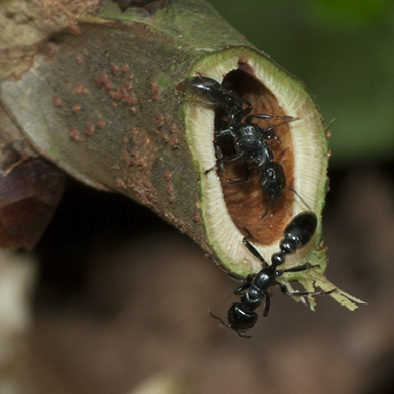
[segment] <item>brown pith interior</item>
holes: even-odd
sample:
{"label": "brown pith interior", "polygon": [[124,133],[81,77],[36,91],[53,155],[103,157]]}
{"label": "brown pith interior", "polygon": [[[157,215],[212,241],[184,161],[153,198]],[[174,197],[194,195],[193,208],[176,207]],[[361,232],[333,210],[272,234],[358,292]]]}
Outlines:
{"label": "brown pith interior", "polygon": [[[240,231],[246,235],[250,234],[255,242],[263,245],[271,243],[281,238],[285,227],[290,219],[294,197],[294,193],[287,188],[293,188],[293,178],[294,166],[291,137],[288,123],[274,128],[274,132],[281,141],[269,140],[269,144],[274,156],[273,161],[279,162],[283,166],[286,176],[286,187],[280,197],[272,203],[267,214],[264,218],[260,218],[265,212],[268,201],[268,197],[259,182],[259,173],[258,169],[251,169],[249,181],[234,185],[226,185],[231,179],[245,179],[245,167],[242,160],[224,162],[224,171],[221,175],[221,181],[224,197],[228,211],[233,221]],[[279,105],[275,97],[258,79],[253,76],[253,71],[248,64],[240,62],[239,68],[228,73],[223,80],[223,84],[230,87],[252,104],[253,108],[250,114],[265,114],[278,116],[291,115],[295,114],[286,114]],[[265,120],[254,118],[253,122],[264,128],[283,123],[281,119],[273,119]],[[216,127],[220,127],[220,122],[225,116],[217,110],[215,119]],[[222,148],[225,154],[230,154],[232,147],[227,146],[223,143]],[[221,171],[217,170],[219,177]]]}

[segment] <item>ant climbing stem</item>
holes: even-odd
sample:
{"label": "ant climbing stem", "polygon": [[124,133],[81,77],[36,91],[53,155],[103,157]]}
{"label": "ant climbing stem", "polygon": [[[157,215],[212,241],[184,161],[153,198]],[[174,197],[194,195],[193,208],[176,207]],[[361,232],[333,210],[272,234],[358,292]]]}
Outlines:
{"label": "ant climbing stem", "polygon": [[307,244],[314,235],[317,225],[317,218],[313,211],[304,211],[294,217],[286,227],[282,238],[279,245],[280,251],[275,253],[271,257],[271,265],[269,265],[254,246],[250,242],[248,237],[244,237],[242,241],[245,246],[251,254],[261,261],[262,265],[262,269],[257,273],[248,275],[243,284],[234,291],[234,294],[241,297],[239,302],[233,303],[228,312],[227,319],[227,323],[212,313],[210,309],[208,311],[212,317],[220,321],[222,325],[233,330],[241,337],[246,338],[251,338],[244,333],[253,327],[257,323],[258,316],[255,310],[263,304],[263,316],[267,317],[270,307],[270,289],[274,286],[278,286],[284,295],[294,297],[312,295],[327,295],[337,290],[335,288],[329,291],[289,291],[288,287],[283,283],[276,280],[285,273],[292,272],[300,272],[316,267],[308,263],[280,270],[278,266],[284,264],[288,254],[296,253],[298,249]]}

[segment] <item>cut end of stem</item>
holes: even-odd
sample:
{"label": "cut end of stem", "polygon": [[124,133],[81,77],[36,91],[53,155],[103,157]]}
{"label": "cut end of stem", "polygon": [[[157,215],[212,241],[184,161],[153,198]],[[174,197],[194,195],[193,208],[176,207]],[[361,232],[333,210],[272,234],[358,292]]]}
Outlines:
{"label": "cut end of stem", "polygon": [[[302,83],[289,75],[261,54],[250,49],[240,47],[231,49],[205,57],[194,66],[190,77],[201,75],[211,78],[234,91],[249,102],[253,108],[250,114],[266,114],[272,117],[289,117],[287,121],[276,118],[265,119],[253,118],[253,122],[265,130],[271,128],[278,139],[269,139],[269,145],[276,162],[280,163],[284,170],[286,178],[286,186],[279,198],[270,202],[261,186],[259,173],[257,169],[246,170],[239,160],[226,160],[221,167],[217,165],[214,143],[214,133],[226,119],[219,109],[198,100],[191,91],[186,91],[185,116],[187,138],[197,167],[201,175],[201,200],[200,205],[207,236],[214,251],[225,269],[242,277],[261,270],[261,262],[249,253],[241,241],[245,236],[249,236],[253,244],[266,261],[270,262],[272,254],[279,251],[279,243],[283,236],[284,229],[293,217],[302,211],[311,210],[317,215],[319,223],[315,235],[308,244],[286,260],[285,267],[300,265],[307,262],[319,268],[300,272],[297,277],[280,278],[288,282],[298,281],[308,288],[313,288],[317,279],[319,287],[324,281],[323,273],[326,265],[326,250],[321,245],[322,236],[321,215],[326,192],[328,155],[327,138],[319,111]],[[333,298],[353,310],[356,299],[342,296],[339,290],[332,293]],[[225,142],[221,148],[224,152],[227,148]],[[315,302],[309,297],[312,309]],[[230,182],[241,178],[240,182]]]}

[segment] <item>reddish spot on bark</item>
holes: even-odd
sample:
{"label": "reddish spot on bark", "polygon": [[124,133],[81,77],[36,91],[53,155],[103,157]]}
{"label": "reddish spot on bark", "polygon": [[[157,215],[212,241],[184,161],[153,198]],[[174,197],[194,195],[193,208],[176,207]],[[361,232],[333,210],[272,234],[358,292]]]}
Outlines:
{"label": "reddish spot on bark", "polygon": [[164,120],[167,125],[171,125],[172,124],[170,116],[167,114],[165,114],[164,119]]}
{"label": "reddish spot on bark", "polygon": [[77,64],[79,65],[82,64],[83,60],[81,56],[79,55],[77,55],[75,59]]}
{"label": "reddish spot on bark", "polygon": [[78,85],[80,86],[77,86],[74,90],[74,92],[78,94],[87,93],[87,89],[82,86]]}
{"label": "reddish spot on bark", "polygon": [[112,83],[108,81],[108,82],[105,83],[105,88],[108,90],[106,91],[110,91],[114,89],[114,87]]}
{"label": "reddish spot on bark", "polygon": [[85,135],[90,136],[92,136],[94,134],[95,130],[94,126],[90,123],[89,123],[85,125],[84,130]]}
{"label": "reddish spot on bark", "polygon": [[117,74],[118,76],[119,68],[119,67],[113,64],[110,65],[110,70],[112,74],[116,76]]}
{"label": "reddish spot on bark", "polygon": [[197,211],[193,216],[193,221],[197,223],[199,222],[202,223],[202,220],[200,215]]}
{"label": "reddish spot on bark", "polygon": [[151,93],[151,97],[153,101],[159,101],[159,87],[158,87],[155,79],[154,79],[150,81]]}
{"label": "reddish spot on bark", "polygon": [[128,94],[124,93],[126,94],[122,97],[121,101],[129,106],[133,106],[131,105],[135,104],[135,99],[133,95],[132,94]]}
{"label": "reddish spot on bark", "polygon": [[77,104],[75,104],[72,108],[72,112],[75,113],[79,112],[81,109],[81,105]]}
{"label": "reddish spot on bark", "polygon": [[137,128],[133,128],[131,131],[131,134],[136,135],[140,132],[139,131]]}
{"label": "reddish spot on bark", "polygon": [[130,107],[131,106],[128,107],[130,112],[133,114],[135,114],[137,111],[138,110],[134,107],[132,106]]}
{"label": "reddish spot on bark", "polygon": [[122,72],[127,72],[128,68],[129,70],[129,65],[127,64],[123,64],[121,68]]}
{"label": "reddish spot on bark", "polygon": [[170,144],[173,149],[177,149],[179,146],[179,142],[175,135],[173,135],[170,140]]}
{"label": "reddish spot on bark", "polygon": [[72,140],[76,142],[81,141],[82,141],[82,139],[78,130],[74,129],[71,129],[69,132],[69,138]]}
{"label": "reddish spot on bark", "polygon": [[127,80],[124,82],[124,86],[126,90],[132,90],[132,86],[133,87],[131,82]]}
{"label": "reddish spot on bark", "polygon": [[56,107],[60,107],[62,104],[63,103],[61,98],[60,97],[56,95],[56,96],[53,97],[53,103]]}
{"label": "reddish spot on bark", "polygon": [[164,177],[167,181],[171,180],[172,176],[171,172],[169,171],[165,171],[164,176]]}
{"label": "reddish spot on bark", "polygon": [[170,127],[170,130],[172,133],[176,133],[177,129],[176,124],[172,123]]}
{"label": "reddish spot on bark", "polygon": [[131,80],[134,78],[134,75],[131,71],[128,75],[128,79]]}
{"label": "reddish spot on bark", "polygon": [[162,113],[157,113],[156,116],[156,125],[157,123],[158,127],[161,127],[164,123],[164,117]]}
{"label": "reddish spot on bark", "polygon": [[49,58],[54,58],[58,51],[58,47],[55,43],[51,42],[43,42],[39,44],[38,45],[38,49],[41,53]]}
{"label": "reddish spot on bark", "polygon": [[175,225],[181,233],[185,233],[187,229],[186,225],[184,223],[176,222],[175,221]]}
{"label": "reddish spot on bark", "polygon": [[174,184],[171,182],[170,181],[167,185],[167,191],[169,195],[169,199],[170,203],[173,203],[175,201],[175,197],[173,193],[174,191]]}
{"label": "reddish spot on bark", "polygon": [[102,73],[101,75],[95,78],[96,86],[98,87],[102,87],[106,86],[107,83],[109,83],[108,75],[106,73]]}
{"label": "reddish spot on bark", "polygon": [[130,152],[130,165],[134,165],[138,164],[138,152],[137,150],[133,150],[131,151]]}
{"label": "reddish spot on bark", "polygon": [[97,123],[96,127],[99,129],[102,129],[100,128],[104,127],[105,123],[105,121],[102,117]]}
{"label": "reddish spot on bark", "polygon": [[201,214],[200,216],[200,211],[199,200],[196,200],[194,203],[195,209],[196,207],[196,212],[194,213],[193,218],[194,222],[201,222],[202,224]]}
{"label": "reddish spot on bark", "polygon": [[118,91],[110,91],[108,94],[111,99],[119,101],[120,99],[120,95]]}
{"label": "reddish spot on bark", "polygon": [[126,189],[126,185],[124,181],[120,179],[116,179],[116,187],[122,189]]}

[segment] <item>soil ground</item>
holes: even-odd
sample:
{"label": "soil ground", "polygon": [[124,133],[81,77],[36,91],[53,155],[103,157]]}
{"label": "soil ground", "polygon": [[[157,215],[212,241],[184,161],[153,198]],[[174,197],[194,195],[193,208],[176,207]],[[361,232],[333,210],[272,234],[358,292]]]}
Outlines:
{"label": "soil ground", "polygon": [[354,312],[347,311],[328,296],[319,297],[316,313],[309,310],[274,288],[269,317],[262,318],[251,332],[253,339],[240,339],[235,333],[222,327],[208,315],[207,308],[212,307],[216,315],[224,316],[233,299],[231,295],[237,284],[211,262],[193,242],[168,226],[144,208],[121,197],[97,192],[70,181],[67,193],[55,217],[38,248],[41,264],[41,277],[36,292],[34,311],[34,324],[31,335],[31,367],[34,381],[39,394],[126,394],[142,382],[159,373],[175,373],[190,379],[191,393],[201,394],[222,393],[230,394],[249,393],[283,394],[334,393],[348,394],[393,393],[394,337],[394,287],[392,282],[394,275],[394,186],[391,167],[356,166],[330,174],[332,187],[324,214],[324,230],[330,258],[327,277],[342,289],[370,303]]}

